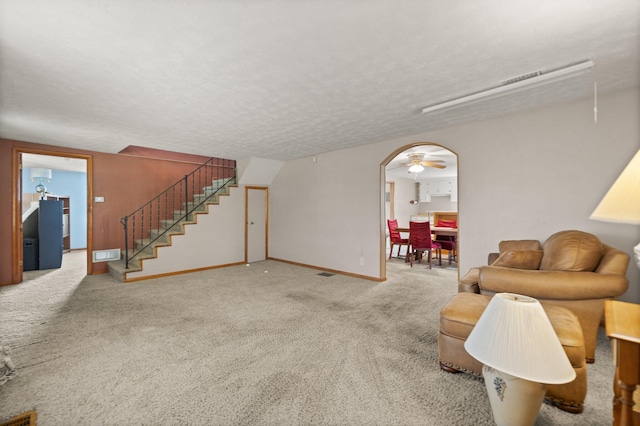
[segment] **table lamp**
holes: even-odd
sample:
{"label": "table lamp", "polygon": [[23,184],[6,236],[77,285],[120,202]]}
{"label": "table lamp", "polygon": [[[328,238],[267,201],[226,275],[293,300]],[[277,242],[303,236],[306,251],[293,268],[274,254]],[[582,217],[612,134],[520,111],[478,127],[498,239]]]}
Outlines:
{"label": "table lamp", "polygon": [[[611,222],[633,224],[640,224],[640,149],[632,159],[605,195],[590,217],[590,219]],[[640,243],[634,249],[636,263],[640,269]]]}
{"label": "table lamp", "polygon": [[483,374],[496,425],[533,425],[546,392],[546,384],[558,384],[570,382],[575,379],[576,374],[544,310],[538,300],[526,296],[509,293],[498,293],[493,297],[464,344],[466,351],[473,357],[484,364]]}

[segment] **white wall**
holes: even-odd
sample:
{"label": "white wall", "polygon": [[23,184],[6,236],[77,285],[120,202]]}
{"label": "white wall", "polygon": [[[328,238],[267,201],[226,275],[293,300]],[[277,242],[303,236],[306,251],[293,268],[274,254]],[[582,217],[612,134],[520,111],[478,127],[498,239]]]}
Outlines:
{"label": "white wall", "polygon": [[379,148],[373,154],[366,152],[364,148],[355,148],[317,155],[315,164],[308,157],[286,162],[270,186],[269,213],[269,256],[310,265],[373,277],[379,277],[380,261],[380,252],[386,226],[384,222],[384,201],[379,172],[380,156],[385,157],[388,152]]}
{"label": "white wall", "polygon": [[[431,142],[440,144],[458,154],[460,271],[464,273],[471,267],[485,263],[487,253],[496,250],[499,241],[505,239],[535,238],[542,241],[555,232],[566,229],[578,229],[594,233],[605,242],[631,254],[633,246],[640,241],[640,227],[591,221],[588,217],[614,180],[640,146],[640,90],[634,90],[599,96],[598,124],[593,122],[592,99],[562,104],[355,148],[319,155],[315,164],[307,158],[287,162],[274,180],[270,194],[270,256],[278,258],[379,278],[384,255],[380,256],[384,232],[383,190],[380,183],[380,163],[395,150],[414,142]],[[632,264],[629,269],[630,289],[623,299],[640,303],[640,271]]]}
{"label": "white wall", "polygon": [[410,216],[418,214],[418,204],[410,204],[409,201],[416,199],[416,188],[415,186],[416,182],[412,179],[395,178],[386,180],[395,182],[395,196],[394,209],[395,217],[398,221],[398,226],[403,227],[408,227],[409,225]]}
{"label": "white wall", "polygon": [[447,196],[431,196],[431,202],[419,203],[419,211],[422,215],[426,212],[457,212],[457,202],[451,202],[451,197]]}

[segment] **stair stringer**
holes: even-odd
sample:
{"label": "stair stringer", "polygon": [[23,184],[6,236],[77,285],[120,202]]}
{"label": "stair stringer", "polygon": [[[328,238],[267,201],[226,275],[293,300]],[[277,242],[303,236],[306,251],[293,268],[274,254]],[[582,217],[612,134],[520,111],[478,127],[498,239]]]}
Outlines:
{"label": "stair stringer", "polygon": [[171,235],[169,245],[155,247],[156,257],[141,260],[142,270],[126,272],[125,281],[131,281],[159,276],[168,275],[234,264],[243,263],[245,255],[244,227],[245,219],[243,191],[237,186],[229,186],[229,195],[221,195],[217,204],[207,204],[207,210],[195,215],[195,222],[184,223],[184,233]]}

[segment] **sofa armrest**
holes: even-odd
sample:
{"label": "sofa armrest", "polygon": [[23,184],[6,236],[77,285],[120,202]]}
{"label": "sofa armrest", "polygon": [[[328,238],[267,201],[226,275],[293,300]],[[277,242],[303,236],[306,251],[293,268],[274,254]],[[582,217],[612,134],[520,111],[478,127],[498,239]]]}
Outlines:
{"label": "sofa armrest", "polygon": [[465,276],[460,279],[458,286],[458,292],[460,293],[464,292],[473,293],[480,293],[478,282],[480,269],[478,268],[471,268]]}
{"label": "sofa armrest", "polygon": [[629,255],[608,245],[604,245],[604,252],[599,264],[595,272],[605,274],[618,274],[625,275],[629,264]]}
{"label": "sofa armrest", "polygon": [[488,258],[487,265],[491,265],[497,260],[500,255],[500,253],[489,253]]}
{"label": "sofa armrest", "polygon": [[481,293],[493,293],[506,292],[526,295],[534,298],[556,300],[577,300],[611,298],[622,295],[628,289],[628,281],[624,275],[608,274],[602,274],[590,272],[549,271],[545,270],[525,270],[501,267],[484,266],[480,268],[478,279],[479,288]]}

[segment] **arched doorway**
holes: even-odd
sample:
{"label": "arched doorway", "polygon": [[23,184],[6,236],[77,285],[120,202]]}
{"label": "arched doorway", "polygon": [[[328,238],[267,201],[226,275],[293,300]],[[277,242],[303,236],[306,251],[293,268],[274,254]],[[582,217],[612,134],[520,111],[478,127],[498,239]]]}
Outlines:
{"label": "arched doorway", "polygon": [[[395,149],[381,164],[380,169],[382,230],[381,235],[380,253],[381,277],[386,278],[386,266],[389,254],[387,218],[397,219],[400,228],[408,227],[410,220],[429,220],[432,224],[446,213],[457,216],[458,208],[458,155],[446,147],[432,142],[417,142]],[[443,266],[457,269],[457,262],[448,263],[448,252],[444,252]],[[421,167],[410,168],[419,163]],[[394,246],[394,256],[398,249]]]}

